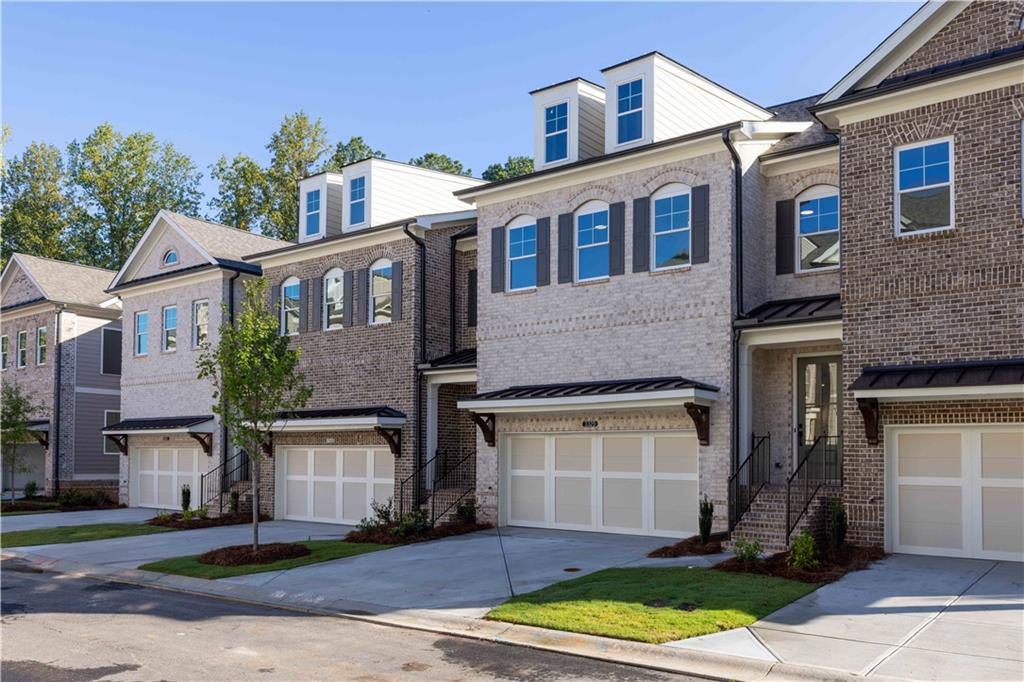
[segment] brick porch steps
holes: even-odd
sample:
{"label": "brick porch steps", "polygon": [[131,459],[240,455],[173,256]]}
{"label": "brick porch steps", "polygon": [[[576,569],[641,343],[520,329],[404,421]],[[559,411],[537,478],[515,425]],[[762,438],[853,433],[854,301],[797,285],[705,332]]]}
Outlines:
{"label": "brick porch steps", "polygon": [[[726,546],[731,549],[734,541],[740,538],[759,541],[767,555],[788,550],[786,542],[786,485],[775,484],[766,486],[757,496],[749,509],[742,517]],[[823,513],[831,492],[831,488],[823,487],[815,497],[807,511],[800,520],[793,532],[793,537],[807,529],[818,536],[823,529],[822,521]]]}

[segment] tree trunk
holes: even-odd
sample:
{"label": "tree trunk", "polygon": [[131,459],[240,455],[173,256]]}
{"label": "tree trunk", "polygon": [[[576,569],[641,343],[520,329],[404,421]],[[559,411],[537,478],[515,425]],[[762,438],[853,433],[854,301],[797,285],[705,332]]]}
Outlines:
{"label": "tree trunk", "polygon": [[260,458],[254,458],[250,456],[250,464],[252,471],[251,477],[253,494],[252,499],[253,529],[253,553],[257,552],[259,547],[259,490]]}

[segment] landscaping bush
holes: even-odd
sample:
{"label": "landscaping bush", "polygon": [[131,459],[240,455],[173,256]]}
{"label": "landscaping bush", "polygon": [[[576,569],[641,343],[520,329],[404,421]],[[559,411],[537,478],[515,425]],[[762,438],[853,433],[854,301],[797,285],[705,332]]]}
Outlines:
{"label": "landscaping bush", "polygon": [[829,501],[827,531],[828,541],[831,548],[837,549],[845,544],[848,525],[848,518],[842,498],[835,497]]}
{"label": "landscaping bush", "polygon": [[456,507],[455,516],[458,521],[467,524],[476,524],[476,511],[475,500],[471,499],[467,499],[462,502]]}
{"label": "landscaping bush", "polygon": [[395,524],[397,520],[394,508],[394,499],[389,497],[386,502],[378,502],[374,500],[370,503],[372,515],[361,520],[357,527],[361,531],[367,532],[377,530],[389,528]]}
{"label": "landscaping bush", "polygon": [[714,504],[710,502],[705,494],[699,505],[699,532],[702,545],[706,544],[709,540],[713,523]]}
{"label": "landscaping bush", "polygon": [[194,515],[192,509],[185,508],[182,512],[182,517],[183,521],[187,524],[191,522]]}
{"label": "landscaping bush", "polygon": [[208,508],[206,505],[202,505],[195,510],[195,516],[199,519],[208,519]]}
{"label": "landscaping bush", "polygon": [[424,534],[430,531],[432,526],[428,511],[423,508],[419,508],[401,516],[390,530],[390,534],[400,537],[406,537]]}
{"label": "landscaping bush", "polygon": [[191,507],[191,492],[190,487],[187,483],[181,487],[181,507],[183,512],[188,512]]}
{"label": "landscaping bush", "polygon": [[229,502],[229,513],[233,515],[239,513],[240,503],[240,493],[236,490],[230,491]]}
{"label": "landscaping bush", "polygon": [[38,484],[34,481],[30,480],[24,484],[23,489],[23,493],[25,498],[32,498],[36,496],[38,492]]}
{"label": "landscaping bush", "polygon": [[733,542],[733,551],[737,560],[743,563],[750,563],[758,561],[761,557],[763,553],[763,547],[759,541],[755,540],[751,541],[743,538],[739,538]]}
{"label": "landscaping bush", "polygon": [[788,556],[787,563],[796,568],[803,570],[814,570],[819,564],[816,555],[815,542],[813,536],[807,531],[803,531],[793,540],[792,547]]}
{"label": "landscaping bush", "polygon": [[59,493],[57,498],[58,504],[62,507],[72,507],[87,506],[85,496],[82,491],[76,488],[67,488]]}

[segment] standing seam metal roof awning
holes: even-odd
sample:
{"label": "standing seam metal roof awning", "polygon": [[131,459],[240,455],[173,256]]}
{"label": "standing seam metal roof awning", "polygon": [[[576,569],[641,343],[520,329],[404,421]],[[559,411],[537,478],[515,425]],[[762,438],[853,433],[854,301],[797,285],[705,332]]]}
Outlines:
{"label": "standing seam metal roof awning", "polygon": [[304,409],[277,413],[277,419],[271,427],[275,432],[290,431],[307,431],[371,430],[377,427],[394,428],[403,426],[406,421],[406,414],[388,406],[358,406],[354,407]]}
{"label": "standing seam metal roof awning", "polygon": [[657,403],[682,405],[686,401],[708,404],[716,399],[719,389],[711,385],[676,376],[638,379],[515,386],[504,389],[482,393],[459,400],[458,407],[465,409],[490,412],[555,409],[611,409]]}
{"label": "standing seam metal roof awning", "polygon": [[874,398],[880,400],[977,399],[1007,397],[1024,398],[1024,357],[1011,359],[927,364],[865,367],[860,376],[849,386],[855,398]]}
{"label": "standing seam metal roof awning", "polygon": [[166,433],[213,433],[213,415],[199,415],[195,416],[161,417],[129,419],[118,422],[102,429],[102,433],[106,435],[116,435]]}
{"label": "standing seam metal roof awning", "polygon": [[776,300],[763,303],[752,310],[743,318],[734,323],[735,328],[743,328],[841,320],[841,303],[839,294],[828,295]]}

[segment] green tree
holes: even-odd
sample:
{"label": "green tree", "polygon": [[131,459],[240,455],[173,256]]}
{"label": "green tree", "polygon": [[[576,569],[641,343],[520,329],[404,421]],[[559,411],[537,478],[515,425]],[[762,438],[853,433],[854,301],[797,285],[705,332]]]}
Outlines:
{"label": "green tree", "polygon": [[59,259],[66,258],[69,221],[68,199],[65,192],[65,167],[60,150],[49,144],[34,142],[19,156],[12,158],[4,169],[0,191],[0,228],[2,232],[2,246],[0,250],[0,268],[4,267],[13,252],[22,252],[38,256]]}
{"label": "green tree", "polygon": [[271,163],[266,175],[268,183],[268,204],[266,220],[261,227],[263,235],[293,241],[297,238],[298,206],[298,181],[312,174],[328,148],[326,131],[319,118],[311,120],[302,110],[285,117],[279,128],[272,136],[267,148],[271,155]]}
{"label": "green tree", "polygon": [[168,143],[161,143],[152,133],[134,132],[126,136],[117,131],[107,122],[97,127],[82,143],[75,141],[68,146],[68,175],[73,191],[72,239],[78,261],[113,269],[119,269],[156,213],[162,208],[194,215],[198,213],[202,194],[199,187],[200,174],[191,160]]}
{"label": "green tree", "polygon": [[245,154],[238,154],[232,160],[223,155],[211,168],[211,177],[218,182],[218,191],[216,196],[210,200],[209,205],[214,211],[212,218],[218,222],[248,231],[261,226],[265,213],[268,186],[265,172],[255,160]]}
{"label": "green tree", "polygon": [[422,156],[411,159],[409,163],[413,165],[440,171],[460,175],[471,176],[473,172],[469,169],[464,169],[461,163],[444,154],[433,152],[427,152]]}
{"label": "green tree", "polygon": [[383,151],[374,149],[364,142],[362,137],[356,136],[350,138],[348,142],[338,142],[332,155],[324,165],[323,170],[327,171],[338,172],[346,165],[370,158],[386,159],[386,155]]}
{"label": "green tree", "polygon": [[10,473],[11,500],[14,500],[14,479],[17,472],[27,472],[28,468],[23,459],[25,450],[18,445],[33,441],[27,426],[28,421],[42,409],[17,385],[7,381],[0,390],[0,441],[2,441],[3,465]]}
{"label": "green tree", "polygon": [[232,443],[248,452],[252,462],[253,520],[253,550],[257,552],[259,544],[259,472],[265,449],[270,446],[272,425],[280,411],[299,409],[305,405],[311,394],[303,375],[297,371],[301,350],[289,348],[289,337],[279,334],[278,316],[267,303],[267,282],[261,278],[245,282],[243,302],[234,324],[227,317],[221,326],[217,345],[204,348],[197,362],[199,379],[209,379],[214,385],[214,410],[228,430]]}
{"label": "green tree", "polygon": [[499,163],[491,164],[483,173],[481,177],[485,180],[491,182],[518,177],[527,174],[534,172],[534,166],[533,159],[528,156],[509,156],[504,164]]}

